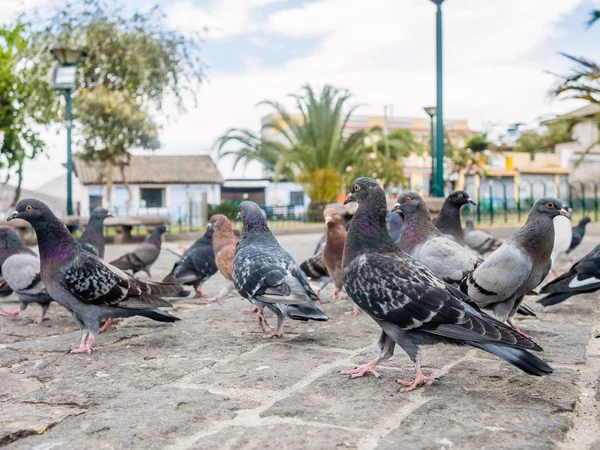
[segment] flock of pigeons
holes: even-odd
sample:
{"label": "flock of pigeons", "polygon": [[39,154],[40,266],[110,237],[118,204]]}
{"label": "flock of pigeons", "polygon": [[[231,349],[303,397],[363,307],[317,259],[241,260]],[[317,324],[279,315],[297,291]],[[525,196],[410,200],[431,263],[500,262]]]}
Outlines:
{"label": "flock of pigeons", "polygon": [[[390,358],[398,344],[415,364],[415,380],[399,381],[407,392],[432,379],[421,372],[420,346],[441,343],[472,346],[495,355],[531,375],[552,374],[553,368],[529,351],[542,351],[541,347],[517,327],[516,314],[535,315],[522,301],[547,279],[556,260],[571,252],[583,239],[587,218],[571,229],[570,216],[558,198],[544,197],[533,205],[525,225],[503,243],[487,233],[475,229],[471,220],[463,231],[459,212],[464,204],[473,203],[465,191],[454,191],[446,200],[439,215],[432,221],[426,202],[415,192],[402,193],[389,213],[385,192],[374,179],[355,179],[345,203],[358,202],[358,207],[352,219],[343,221],[336,210],[329,207],[323,212],[327,230],[311,257],[299,265],[270,232],[264,211],[252,201],[241,202],[238,214],[244,225],[241,234],[235,232],[227,216],[213,215],[204,235],[186,250],[163,281],[141,280],[133,276],[141,270],[148,275],[161,250],[163,226],[158,226],[140,246],[111,263],[104,262],[103,220],[110,215],[106,209],[96,208],[82,237],[78,241],[44,203],[34,199],[22,199],[8,220],[19,218],[29,222],[37,234],[39,257],[23,244],[12,227],[0,227],[1,297],[15,292],[20,302],[20,311],[1,314],[15,317],[31,303],[41,304],[42,316],[34,321],[40,324],[53,300],[69,310],[83,335],[79,347],[70,349],[72,353],[93,352],[92,344],[99,333],[107,329],[114,318],[140,316],[163,322],[174,322],[180,319],[162,310],[173,305],[165,298],[189,295],[183,285],[191,285],[201,303],[222,302],[234,289],[252,304],[260,328],[264,330],[264,308],[277,315],[277,328],[264,338],[281,337],[284,319],[326,321],[329,317],[318,307],[318,293],[329,281],[335,286],[331,297],[339,299],[343,290],[355,302],[353,316],[364,310],[382,328],[377,359],[345,373],[358,377],[375,372],[376,365]],[[547,295],[537,301],[545,306],[556,304],[574,295],[600,290],[600,245],[540,290]],[[216,297],[206,298],[201,286],[219,270],[227,282]],[[564,224],[569,224],[566,237]]]}

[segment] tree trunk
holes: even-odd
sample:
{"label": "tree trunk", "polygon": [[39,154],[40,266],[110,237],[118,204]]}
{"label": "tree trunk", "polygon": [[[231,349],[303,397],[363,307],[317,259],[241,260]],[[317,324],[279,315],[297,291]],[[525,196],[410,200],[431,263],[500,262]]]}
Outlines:
{"label": "tree trunk", "polygon": [[107,160],[106,173],[106,187],[105,185],[106,194],[103,200],[104,208],[110,208],[111,204],[111,198],[113,182],[113,166],[111,162]]}
{"label": "tree trunk", "polygon": [[17,172],[18,180],[13,200],[11,204],[11,207],[15,207],[19,200],[20,199],[22,183],[23,179],[23,161],[19,160]]}
{"label": "tree trunk", "polygon": [[129,215],[132,199],[133,199],[131,189],[129,184],[126,178],[125,171],[125,163],[124,165],[123,163],[119,165],[119,169],[121,174],[123,184],[127,191],[128,195],[128,197],[126,201],[126,214]]}

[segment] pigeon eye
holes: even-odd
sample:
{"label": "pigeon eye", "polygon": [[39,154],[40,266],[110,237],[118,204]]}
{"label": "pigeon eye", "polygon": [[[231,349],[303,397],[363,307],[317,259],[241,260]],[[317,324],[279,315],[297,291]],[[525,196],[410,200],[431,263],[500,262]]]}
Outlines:
{"label": "pigeon eye", "polygon": [[31,205],[29,205],[26,207],[26,211],[30,211],[34,209],[33,208]]}
{"label": "pigeon eye", "polygon": [[354,191],[358,192],[361,188],[359,185],[354,185]]}
{"label": "pigeon eye", "polygon": [[408,196],[405,200],[406,203],[407,201],[407,203],[411,202],[411,198],[409,197]]}
{"label": "pigeon eye", "polygon": [[463,198],[463,194],[459,194],[458,197],[460,199],[462,199]]}
{"label": "pigeon eye", "polygon": [[549,202],[546,204],[547,208],[552,209],[554,208],[554,204],[551,202]]}

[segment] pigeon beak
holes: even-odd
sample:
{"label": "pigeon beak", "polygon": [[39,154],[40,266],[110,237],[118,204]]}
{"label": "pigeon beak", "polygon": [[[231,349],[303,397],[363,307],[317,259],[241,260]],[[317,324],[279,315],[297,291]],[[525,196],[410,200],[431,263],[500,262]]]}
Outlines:
{"label": "pigeon beak", "polygon": [[352,202],[356,201],[353,195],[353,193],[349,193],[347,197],[343,203],[343,205],[345,205]]}
{"label": "pigeon beak", "polygon": [[563,208],[559,211],[560,215],[567,217],[570,221],[571,217],[568,213],[564,208]]}
{"label": "pigeon beak", "polygon": [[401,208],[401,207],[400,203],[396,203],[393,207],[391,211],[392,212],[396,212],[400,210]]}
{"label": "pigeon beak", "polygon": [[325,223],[328,224],[332,219],[332,217],[330,216],[326,216],[325,219]]}
{"label": "pigeon beak", "polygon": [[468,203],[473,205],[476,206],[476,204],[471,198],[470,200],[469,198]]}
{"label": "pigeon beak", "polygon": [[[207,225],[207,229],[211,229],[213,228],[212,223],[209,222]],[[237,219],[239,219],[239,213],[237,216]]]}
{"label": "pigeon beak", "polygon": [[18,211],[13,211],[12,213],[8,215],[7,220],[8,221],[10,221],[14,219],[18,218]]}

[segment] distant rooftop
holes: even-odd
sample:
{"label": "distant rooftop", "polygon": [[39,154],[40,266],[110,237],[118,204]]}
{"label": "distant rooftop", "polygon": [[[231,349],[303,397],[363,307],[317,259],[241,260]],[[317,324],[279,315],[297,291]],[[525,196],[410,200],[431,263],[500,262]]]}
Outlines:
{"label": "distant rooftop", "polygon": [[600,104],[591,103],[587,105],[570,112],[542,122],[544,124],[549,124],[558,120],[562,120],[566,119],[588,117],[596,115],[600,113]]}
{"label": "distant rooftop", "polygon": [[[133,155],[129,164],[125,169],[126,181],[131,184],[222,184],[224,180],[210,155]],[[105,184],[106,172],[105,165],[97,162],[87,163],[77,157],[73,159],[75,173],[83,185]],[[113,184],[123,184],[120,171],[113,167]]]}

